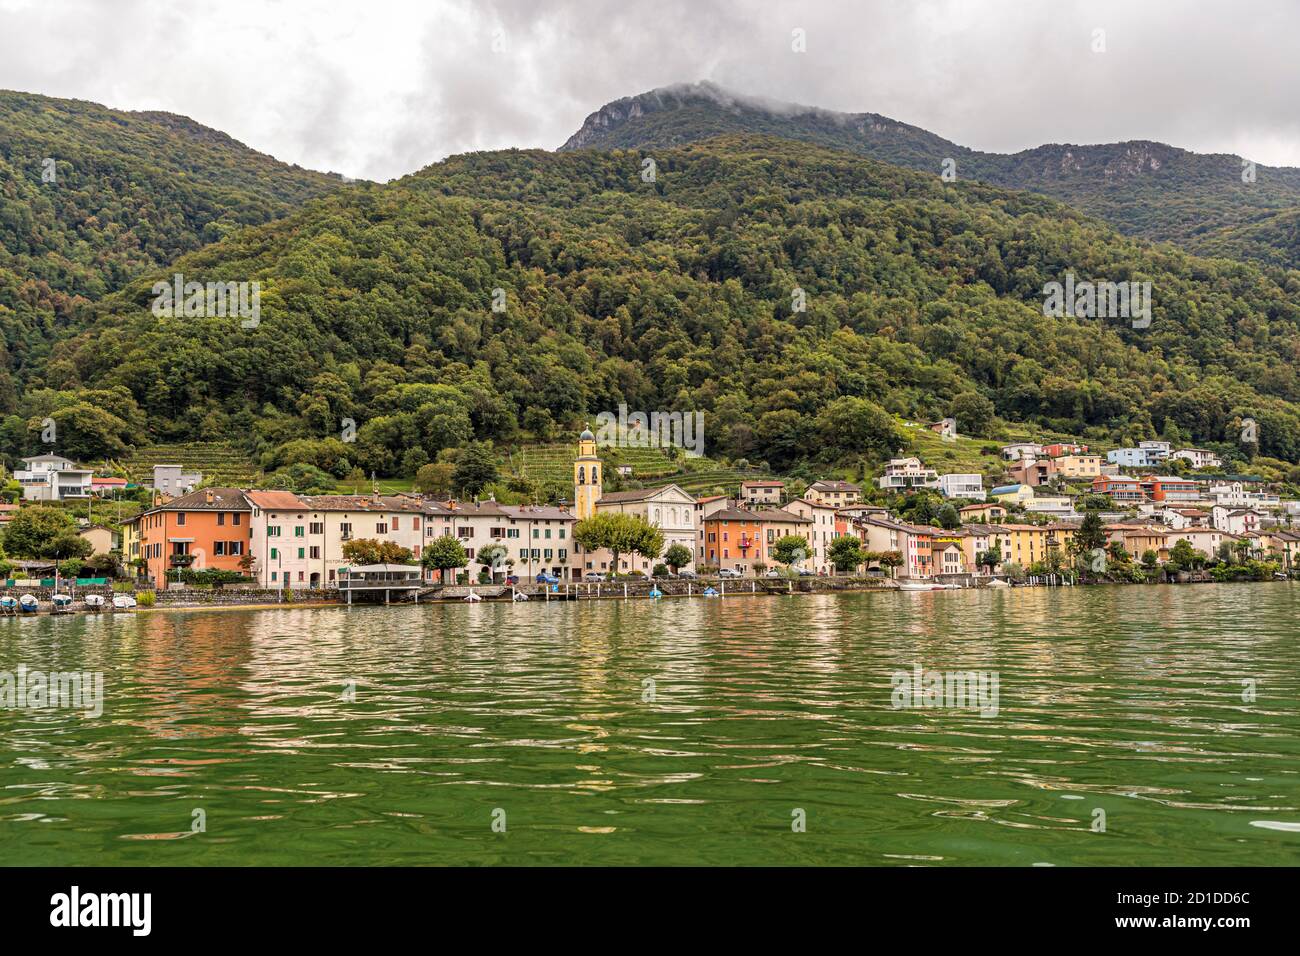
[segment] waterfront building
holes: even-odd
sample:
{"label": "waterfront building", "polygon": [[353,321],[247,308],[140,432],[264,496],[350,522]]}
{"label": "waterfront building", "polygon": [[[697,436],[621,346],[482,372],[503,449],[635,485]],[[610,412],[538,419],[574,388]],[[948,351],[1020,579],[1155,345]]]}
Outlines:
{"label": "waterfront building", "polygon": [[847,533],[847,524],[844,518],[838,514],[838,509],[829,504],[804,498],[792,501],[786,505],[784,510],[792,514],[809,519],[813,526],[809,529],[812,544],[811,563],[804,565],[818,572],[833,573],[833,568],[829,556],[829,549],[832,542],[842,534]]}
{"label": "waterfront building", "polygon": [[[603,493],[596,505],[597,513],[621,513],[633,515],[660,529],[664,537],[664,551],[660,555],[647,558],[640,555],[620,555],[620,574],[634,569],[650,575],[655,565],[661,563],[662,554],[675,544],[683,545],[694,558],[697,543],[696,500],[674,483],[661,487],[619,492]],[[613,556],[607,552],[583,554],[583,566],[585,570],[607,570]],[[693,568],[693,560],[684,567]]]}
{"label": "waterfront building", "polygon": [[174,568],[209,569],[245,572],[250,559],[251,507],[241,489],[213,487],[192,492],[145,511],[140,516],[140,544],[146,575],[156,589],[167,587],[166,572]]}

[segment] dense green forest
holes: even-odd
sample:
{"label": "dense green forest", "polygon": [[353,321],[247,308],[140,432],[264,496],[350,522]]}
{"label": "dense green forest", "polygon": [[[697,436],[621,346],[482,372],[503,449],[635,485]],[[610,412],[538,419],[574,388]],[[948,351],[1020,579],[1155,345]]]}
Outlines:
{"label": "dense green forest", "polygon": [[281,163],[187,118],[166,113],[117,111],[85,102],[0,90],[0,347],[0,409],[11,409],[29,370],[44,364],[50,340],[88,311],[88,306],[146,270],[160,267],[245,225],[264,223],[338,187],[342,179]]}
{"label": "dense green forest", "polygon": [[[621,402],[645,411],[704,410],[707,454],[790,467],[880,459],[898,444],[890,414],[927,421],[958,408],[969,434],[989,428],[991,414],[1086,438],[1126,441],[1174,433],[1191,442],[1234,442],[1244,414],[1259,421],[1260,454],[1300,461],[1300,273],[1274,271],[1136,241],[1050,198],[919,172],[785,139],[732,137],[655,151],[652,183],[640,151],[507,151],[457,156],[389,185],[363,184],[335,192],[282,219],[235,231],[175,264],[197,280],[262,282],[262,324],[250,330],[229,318],[158,319],[150,313],[151,285],[173,268],[148,270],[106,299],[54,348],[45,371],[7,405],[1,438],[30,448],[41,416],[56,416],[65,453],[95,458],[141,440],[236,440],[277,466],[305,460],[335,472],[358,466],[384,474],[411,470],[449,448],[572,427]],[[1155,318],[1147,330],[1119,321],[1043,317],[1043,286],[1071,271],[1080,277],[1152,282]],[[357,422],[356,443],[339,441],[346,417]]]}
{"label": "dense green forest", "polygon": [[1240,156],[1197,154],[1160,143],[1139,141],[1098,145],[1046,145],[1009,155],[971,150],[925,130],[873,113],[847,114],[738,97],[708,83],[662,89],[613,102],[592,115],[561,149],[620,148],[653,149],[675,147],[725,134],[756,133],[809,142],[940,175],[945,160],[953,160],[956,177],[1044,193],[1109,222],[1124,233],[1158,241],[1172,241],[1202,255],[1222,255],[1292,268],[1300,268],[1300,169],[1255,166],[1252,181],[1244,182]]}

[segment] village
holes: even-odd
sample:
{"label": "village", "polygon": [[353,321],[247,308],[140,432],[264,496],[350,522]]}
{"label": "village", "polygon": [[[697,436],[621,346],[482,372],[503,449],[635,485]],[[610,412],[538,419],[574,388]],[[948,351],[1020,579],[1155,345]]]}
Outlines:
{"label": "village", "polygon": [[[118,590],[158,592],[208,586],[323,596],[349,601],[362,594],[396,598],[463,594],[475,585],[541,585],[543,591],[621,581],[855,578],[904,590],[1089,580],[1134,581],[1202,574],[1210,566],[1235,566],[1235,577],[1288,577],[1300,558],[1300,501],[1285,500],[1248,476],[1206,477],[1160,473],[1181,458],[1194,468],[1214,470],[1220,464],[1213,453],[1154,440],[1096,455],[1083,444],[1017,442],[1000,447],[1006,480],[986,490],[981,473],[940,473],[916,456],[890,459],[875,480],[877,496],[916,502],[909,517],[871,500],[860,484],[838,479],[814,480],[797,494],[778,478],[742,480],[736,494],[691,495],[676,484],[607,492],[597,437],[586,429],[573,457],[573,499],[552,504],[503,504],[491,498],[464,501],[412,493],[303,495],[288,491],[206,486],[202,474],[174,465],[155,466],[148,505],[113,529],[81,519],[79,556],[122,567]],[[14,474],[24,500],[0,505],[0,530],[24,507],[112,496],[126,484],[53,454],[28,457]],[[77,573],[59,561],[15,555],[12,546],[6,558],[5,606],[12,610],[24,589],[45,588],[58,604],[58,574],[83,587],[109,581]],[[653,546],[593,547],[582,523],[615,514],[657,531]],[[1065,493],[1066,481],[1086,489],[1089,511],[1077,507],[1083,495]],[[927,427],[946,433],[956,429],[951,419]]]}

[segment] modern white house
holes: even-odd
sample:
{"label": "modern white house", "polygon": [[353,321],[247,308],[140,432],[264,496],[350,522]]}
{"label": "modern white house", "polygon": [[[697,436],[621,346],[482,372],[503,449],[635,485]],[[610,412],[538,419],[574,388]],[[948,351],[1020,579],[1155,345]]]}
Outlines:
{"label": "modern white house", "polygon": [[934,484],[946,498],[958,498],[982,501],[986,498],[982,475],[971,473],[951,473],[938,476]]}
{"label": "modern white house", "polygon": [[1045,495],[1037,495],[1022,503],[1026,511],[1047,514],[1062,519],[1067,519],[1076,516],[1073,500],[1067,496]]}
{"label": "modern white house", "polygon": [[1222,460],[1218,455],[1208,450],[1196,448],[1185,448],[1174,452],[1168,457],[1172,459],[1182,459],[1188,461],[1193,468],[1202,468],[1211,467],[1218,468],[1222,467]]}
{"label": "modern white house", "polygon": [[910,457],[899,459],[891,459],[885,467],[883,476],[877,479],[878,487],[884,490],[894,490],[898,491],[914,488],[932,487],[938,479],[937,471],[924,465],[919,458]]}
{"label": "modern white house", "polygon": [[1213,484],[1208,489],[1207,497],[1217,505],[1232,507],[1277,507],[1281,504],[1279,496],[1268,492],[1251,490],[1246,484],[1238,481]]}
{"label": "modern white house", "polygon": [[1035,460],[1043,454],[1042,444],[1035,442],[1018,442],[1000,447],[1002,459],[1008,461],[1025,460]]}
{"label": "modern white house", "polygon": [[75,462],[58,455],[47,454],[22,459],[25,468],[14,471],[13,477],[22,487],[24,500],[55,501],[91,497],[93,470],[77,468]]}
{"label": "modern white house", "polygon": [[1110,450],[1107,454],[1108,463],[1122,467],[1135,468],[1150,468],[1158,464],[1162,459],[1158,454],[1154,454],[1152,449],[1140,447],[1129,447]]}

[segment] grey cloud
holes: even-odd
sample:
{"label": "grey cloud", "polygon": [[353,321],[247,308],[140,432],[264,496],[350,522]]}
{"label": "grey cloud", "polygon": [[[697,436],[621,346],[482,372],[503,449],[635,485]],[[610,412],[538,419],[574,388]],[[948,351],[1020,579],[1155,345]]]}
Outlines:
{"label": "grey cloud", "polygon": [[[709,80],[742,95],[842,111],[882,113],[975,148],[1008,152],[1044,143],[1154,139],[1197,150],[1238,152],[1265,163],[1300,165],[1300,116],[1292,103],[1300,78],[1293,37],[1300,33],[1300,5],[1274,0],[1248,2],[935,0],[853,3],[756,0],[394,0],[355,5],[306,0],[259,3],[252,0],[114,0],[0,0],[0,87],[83,98],[122,108],[166,109],[190,116],[286,161],[381,180],[403,175],[451,154],[476,149],[559,146],[596,109],[610,100],[675,83]],[[791,51],[791,30],[806,30],[807,53]],[[1092,51],[1092,30],[1106,32],[1106,52]],[[504,30],[505,51],[492,52],[492,30]]]}

